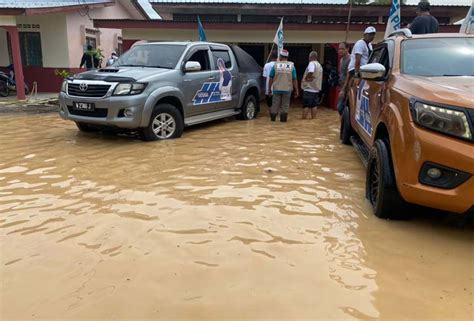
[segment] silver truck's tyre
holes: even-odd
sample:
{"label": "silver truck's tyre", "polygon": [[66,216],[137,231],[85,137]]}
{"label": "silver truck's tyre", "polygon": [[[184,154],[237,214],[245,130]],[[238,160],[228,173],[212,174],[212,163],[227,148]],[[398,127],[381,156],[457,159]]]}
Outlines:
{"label": "silver truck's tyre", "polygon": [[237,116],[240,119],[246,120],[250,120],[256,118],[258,111],[258,107],[256,98],[252,95],[248,95],[250,96],[247,96],[242,107],[241,114]]}
{"label": "silver truck's tyre", "polygon": [[151,116],[150,121],[147,127],[141,129],[140,132],[142,139],[146,141],[163,140],[168,139],[177,138],[181,136],[184,129],[184,125],[183,120],[181,114],[178,109],[174,106],[170,104],[158,104],[155,108]]}

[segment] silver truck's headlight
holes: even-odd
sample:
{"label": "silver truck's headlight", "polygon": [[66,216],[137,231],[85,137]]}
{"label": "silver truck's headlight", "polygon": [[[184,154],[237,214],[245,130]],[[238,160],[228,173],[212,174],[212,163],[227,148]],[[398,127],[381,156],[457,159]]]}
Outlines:
{"label": "silver truck's headlight", "polygon": [[134,95],[142,93],[144,89],[145,89],[147,84],[145,83],[121,83],[116,86],[113,95]]}
{"label": "silver truck's headlight", "polygon": [[416,101],[412,108],[414,121],[418,124],[422,126],[436,131],[466,139],[473,140],[472,132],[469,126],[468,118],[465,112],[448,108],[430,105]]}
{"label": "silver truck's headlight", "polygon": [[67,80],[64,80],[62,83],[61,88],[61,92],[62,92],[66,93],[67,89],[67,84],[68,84]]}

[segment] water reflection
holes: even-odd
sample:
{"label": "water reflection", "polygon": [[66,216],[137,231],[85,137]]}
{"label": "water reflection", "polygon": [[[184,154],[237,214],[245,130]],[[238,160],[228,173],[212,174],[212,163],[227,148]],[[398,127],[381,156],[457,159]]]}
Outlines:
{"label": "water reflection", "polygon": [[[3,149],[0,159],[0,235],[2,247],[1,260],[3,315],[24,318],[34,315],[39,317],[158,318],[263,318],[288,320],[297,318],[344,319],[380,318],[388,310],[376,297],[390,281],[378,282],[380,262],[373,259],[370,252],[383,234],[394,237],[391,226],[373,218],[363,196],[365,172],[353,149],[338,144],[338,120],[334,113],[322,111],[314,122],[292,118],[288,124],[271,123],[263,117],[251,122],[225,120],[187,130],[181,139],[154,143],[144,143],[128,136],[79,134],[72,124],[58,119],[57,115],[3,116],[0,125]],[[377,248],[376,256],[389,257]]]}

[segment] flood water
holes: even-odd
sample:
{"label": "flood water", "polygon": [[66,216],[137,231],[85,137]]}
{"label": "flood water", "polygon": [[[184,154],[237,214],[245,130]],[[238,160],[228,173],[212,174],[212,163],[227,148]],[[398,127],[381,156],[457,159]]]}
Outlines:
{"label": "flood water", "polygon": [[79,133],[74,123],[61,120],[57,114],[35,115],[1,115],[0,120],[0,320],[388,320],[472,320],[474,272],[473,227],[460,228],[440,218],[420,217],[407,221],[388,221],[375,218],[364,196],[365,169],[352,148],[339,143],[338,117],[334,111],[322,110],[316,120],[299,120],[299,109],[292,109],[289,123],[272,123],[262,114],[254,121],[223,120],[187,129],[181,139],[148,143],[126,136]]}

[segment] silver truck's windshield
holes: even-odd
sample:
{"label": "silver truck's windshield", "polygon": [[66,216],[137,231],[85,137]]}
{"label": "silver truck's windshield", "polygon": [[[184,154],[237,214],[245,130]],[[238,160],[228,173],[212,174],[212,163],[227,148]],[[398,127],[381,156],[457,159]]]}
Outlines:
{"label": "silver truck's windshield", "polygon": [[120,57],[112,66],[118,67],[123,66],[142,67],[161,68],[174,69],[177,63],[184,51],[186,47],[183,45],[159,44],[146,44],[142,45],[138,45],[132,48]]}
{"label": "silver truck's windshield", "polygon": [[433,77],[442,76],[474,76],[474,38],[470,37],[464,38],[440,38],[418,39],[405,40],[402,44],[402,52],[401,69],[404,74]]}

